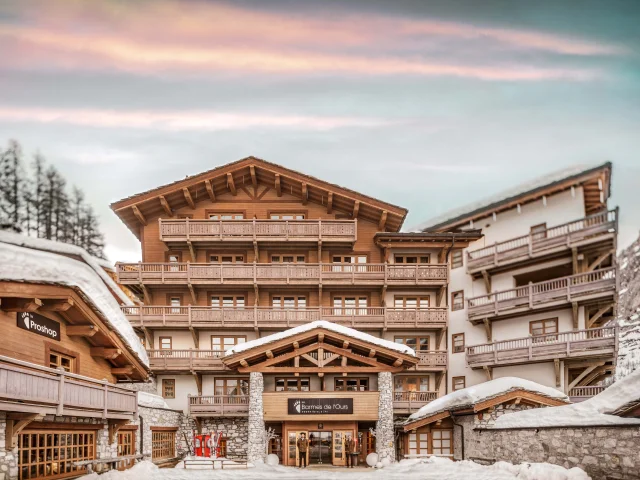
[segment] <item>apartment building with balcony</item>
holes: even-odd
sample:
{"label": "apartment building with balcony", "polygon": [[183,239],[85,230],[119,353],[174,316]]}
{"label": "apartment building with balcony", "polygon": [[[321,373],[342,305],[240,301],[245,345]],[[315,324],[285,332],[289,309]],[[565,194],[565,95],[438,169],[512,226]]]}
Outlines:
{"label": "apartment building with balcony", "polygon": [[514,188],[473,205],[452,211],[424,223],[417,230],[424,233],[447,231],[458,232],[482,229],[483,236],[451,256],[449,333],[450,337],[449,364],[450,390],[456,390],[499,377],[516,376],[560,389],[577,402],[604,390],[603,380],[614,371],[618,342],[617,329],[609,323],[615,316],[618,285],[616,259],[618,210],[608,206],[612,168],[610,163],[589,167],[567,169]]}
{"label": "apartment building with balcony", "polygon": [[[118,282],[138,295],[141,304],[121,308],[145,344],[159,390],[170,406],[191,414],[200,429],[210,430],[232,424],[248,429],[251,371],[264,376],[264,401],[272,397],[333,395],[336,391],[357,401],[378,395],[378,370],[368,371],[377,362],[385,366],[389,359],[374,347],[348,346],[355,342],[344,337],[340,345],[315,338],[316,349],[297,355],[287,350],[289,363],[277,369],[251,370],[252,358],[242,358],[234,363],[225,352],[279,332],[288,332],[322,319],[349,329],[351,337],[360,332],[416,351],[416,361],[381,369],[392,374],[393,415],[405,416],[447,392],[449,295],[448,290],[450,257],[481,237],[476,229],[454,234],[445,231],[405,234],[399,232],[407,213],[405,209],[254,157],[250,157],[113,203],[112,209],[142,243],[142,262],[116,264]],[[287,433],[298,428],[313,433],[320,443],[344,437],[346,431],[362,435],[364,457],[374,447],[369,428],[376,425],[370,410],[361,418],[352,415],[346,424],[336,417],[321,430],[323,415],[306,415],[293,423],[292,417],[267,415],[264,420],[281,435],[270,447],[286,464],[291,447]],[[312,462],[341,463],[322,448]],[[275,362],[280,354],[269,350],[260,354]]]}

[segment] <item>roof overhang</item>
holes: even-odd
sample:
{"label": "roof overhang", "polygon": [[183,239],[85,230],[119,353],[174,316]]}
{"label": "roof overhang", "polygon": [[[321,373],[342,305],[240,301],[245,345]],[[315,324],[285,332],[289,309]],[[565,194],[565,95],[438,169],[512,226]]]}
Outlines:
{"label": "roof overhang", "polygon": [[189,206],[193,208],[199,201],[216,201],[217,196],[231,192],[234,196],[237,190],[256,187],[260,184],[275,188],[280,197],[282,191],[297,197],[304,203],[310,202],[327,206],[328,210],[335,210],[349,214],[354,218],[361,218],[376,222],[381,230],[399,231],[407,214],[406,209],[281,166],[255,157],[249,157],[216,168],[112,203],[111,208],[135,235],[140,238],[140,226],[157,217],[166,216],[165,212]]}
{"label": "roof overhang", "polygon": [[374,240],[377,245],[384,248],[444,248],[448,249],[468,247],[470,243],[479,239],[483,236],[480,229],[461,232],[381,232],[375,233]]}

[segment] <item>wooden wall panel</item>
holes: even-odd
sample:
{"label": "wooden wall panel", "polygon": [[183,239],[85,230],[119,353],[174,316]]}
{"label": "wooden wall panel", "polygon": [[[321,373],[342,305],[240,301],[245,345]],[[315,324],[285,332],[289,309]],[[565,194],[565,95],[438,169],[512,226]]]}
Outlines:
{"label": "wooden wall panel", "polygon": [[[332,392],[267,392],[263,393],[263,401],[264,417],[265,421],[281,421],[285,420],[306,421],[313,421],[317,422],[328,421],[378,420],[378,412],[379,392]],[[288,398],[353,398],[354,414],[328,415],[288,415]]]}

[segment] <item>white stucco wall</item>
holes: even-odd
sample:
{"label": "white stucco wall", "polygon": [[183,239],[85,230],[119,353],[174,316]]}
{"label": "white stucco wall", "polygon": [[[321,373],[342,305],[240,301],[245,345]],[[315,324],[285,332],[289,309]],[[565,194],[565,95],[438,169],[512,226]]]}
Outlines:
{"label": "white stucco wall", "polygon": [[181,410],[185,413],[188,413],[188,394],[194,395],[198,395],[198,389],[194,377],[190,374],[186,374],[182,375],[158,375],[157,379],[158,395],[162,395],[162,379],[175,379],[176,397],[173,399],[165,398],[166,403],[170,406],[168,407],[175,410]]}

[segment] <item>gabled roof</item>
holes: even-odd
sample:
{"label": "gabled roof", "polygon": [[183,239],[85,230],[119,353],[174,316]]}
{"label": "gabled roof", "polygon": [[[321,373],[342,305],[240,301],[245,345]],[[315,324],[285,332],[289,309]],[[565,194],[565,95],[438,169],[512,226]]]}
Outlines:
{"label": "gabled roof", "polygon": [[571,188],[579,185],[584,188],[585,211],[587,215],[594,213],[606,207],[606,202],[610,195],[610,185],[612,165],[609,161],[603,164],[591,165],[578,165],[567,168],[542,176],[481,200],[446,212],[411,228],[410,231],[448,231],[468,225],[470,222],[513,208],[518,204],[525,204],[539,199],[543,196],[548,196]]}
{"label": "gabled roof", "polygon": [[112,203],[111,208],[137,237],[139,234],[139,227],[142,219],[165,215],[166,208],[176,209],[188,206],[190,201],[213,200],[219,195],[229,192],[233,193],[246,186],[268,185],[299,198],[305,203],[310,202],[327,205],[331,196],[332,209],[377,222],[384,228],[398,232],[408,212],[403,208],[273,163],[251,156],[129,197]]}

